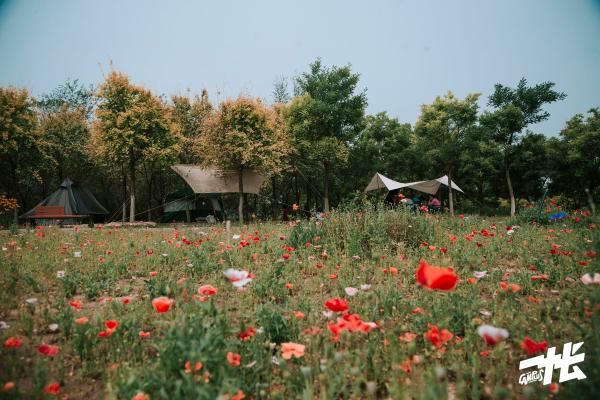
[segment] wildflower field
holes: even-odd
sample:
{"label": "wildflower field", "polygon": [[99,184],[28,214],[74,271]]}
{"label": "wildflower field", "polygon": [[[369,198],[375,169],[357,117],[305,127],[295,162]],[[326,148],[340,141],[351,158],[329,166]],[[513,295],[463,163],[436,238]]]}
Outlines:
{"label": "wildflower field", "polygon": [[[592,398],[600,383],[600,274],[598,220],[579,211],[541,224],[502,217],[427,215],[387,209],[333,212],[323,220],[249,224],[226,232],[223,226],[188,226],[136,229],[39,227],[26,230],[0,232],[0,340],[0,398],[236,399],[310,399],[569,398]],[[584,342],[585,361],[577,365],[587,377],[558,384],[558,369],[549,386],[538,382],[519,385],[519,361],[546,353],[551,346],[559,353],[566,342]]]}

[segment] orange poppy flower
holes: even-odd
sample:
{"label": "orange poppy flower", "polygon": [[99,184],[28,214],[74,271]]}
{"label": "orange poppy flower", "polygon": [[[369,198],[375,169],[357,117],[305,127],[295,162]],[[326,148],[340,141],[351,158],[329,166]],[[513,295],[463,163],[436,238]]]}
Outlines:
{"label": "orange poppy flower", "polygon": [[16,386],[14,382],[13,381],[9,381],[5,383],[0,391],[3,392],[7,392],[11,390]]}
{"label": "orange poppy flower", "polygon": [[289,342],[287,343],[281,343],[282,358],[289,359],[293,356],[299,358],[303,356],[305,351],[305,345],[300,344],[296,343]]}
{"label": "orange poppy flower", "polygon": [[184,372],[188,374],[198,371],[203,368],[203,363],[198,361],[194,363],[193,370],[192,367],[190,360],[186,361],[184,368],[185,366]]}
{"label": "orange poppy flower", "polygon": [[305,315],[303,312],[299,311],[294,311],[293,313],[296,318],[298,319],[302,319],[306,316]]}
{"label": "orange poppy flower", "polygon": [[84,317],[82,317],[75,319],[75,323],[79,325],[83,325],[88,323],[89,321],[88,317],[82,316]]}
{"label": "orange poppy flower", "polygon": [[164,313],[170,310],[171,306],[174,304],[174,300],[164,296],[160,297],[159,297],[152,300],[152,305],[157,312],[160,313]]}
{"label": "orange poppy flower", "polygon": [[445,268],[429,265],[425,260],[421,259],[416,274],[416,278],[418,283],[423,286],[433,290],[449,291],[454,289],[458,282],[459,278],[454,272],[452,267]]}
{"label": "orange poppy flower", "polygon": [[409,332],[405,332],[405,333],[399,336],[399,339],[403,341],[410,342],[414,340],[418,335],[415,333]]}

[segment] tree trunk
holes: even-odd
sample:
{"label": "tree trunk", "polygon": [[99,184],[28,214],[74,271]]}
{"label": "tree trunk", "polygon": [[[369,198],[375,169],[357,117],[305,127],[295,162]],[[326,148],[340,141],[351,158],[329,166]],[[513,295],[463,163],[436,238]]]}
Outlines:
{"label": "tree trunk", "polygon": [[122,214],[122,222],[124,223],[126,222],[127,214],[127,180],[126,173],[123,167],[122,168],[122,189],[123,193]]}
{"label": "tree trunk", "polygon": [[239,220],[240,224],[244,224],[243,209],[244,202],[243,189],[243,167],[240,167],[239,172],[239,177],[238,181],[239,185],[239,199],[238,208]]}
{"label": "tree trunk", "polygon": [[324,165],[324,192],[323,197],[324,207],[324,211],[325,213],[329,213],[329,168],[329,164],[330,163],[326,162],[322,165]]}
{"label": "tree trunk", "polygon": [[307,217],[310,218],[311,204],[311,190],[310,179],[307,179],[306,186],[306,200],[305,211],[304,211]]}
{"label": "tree trunk", "polygon": [[152,177],[148,183],[148,204],[147,202],[148,208],[147,215],[148,221],[151,221],[152,219],[152,186],[153,186],[151,182],[152,182]]}
{"label": "tree trunk", "polygon": [[135,222],[135,194],[136,190],[135,183],[135,163],[132,161],[130,161],[130,217],[130,222]]}
{"label": "tree trunk", "polygon": [[452,181],[452,168],[451,164],[448,168],[448,191],[449,209],[451,218],[454,218],[454,206],[453,202]]}
{"label": "tree trunk", "polygon": [[516,204],[513,189],[509,171],[509,167],[508,164],[505,164],[505,172],[508,190],[509,194],[510,202],[510,214],[512,218],[515,215],[516,211]]}
{"label": "tree trunk", "polygon": [[276,180],[275,176],[271,176],[272,192],[272,200],[273,198],[272,208],[273,218],[277,220],[278,210],[278,205],[276,187]]}

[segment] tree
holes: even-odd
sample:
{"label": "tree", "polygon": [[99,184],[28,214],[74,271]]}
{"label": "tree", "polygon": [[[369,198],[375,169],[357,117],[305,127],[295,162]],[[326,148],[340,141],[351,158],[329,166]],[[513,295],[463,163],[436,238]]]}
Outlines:
{"label": "tree", "polygon": [[456,97],[450,90],[444,97],[436,97],[433,103],[421,106],[421,114],[418,119],[414,131],[421,140],[424,149],[430,157],[443,165],[445,172],[448,177],[448,195],[450,214],[454,217],[454,208],[452,190],[452,175],[456,162],[459,158],[467,133],[474,128],[477,120],[478,105],[477,101],[480,94],[470,94],[463,100]]}
{"label": "tree", "polygon": [[203,123],[211,114],[213,107],[208,97],[208,93],[205,88],[199,96],[195,96],[191,102],[188,96],[172,96],[172,104],[169,108],[169,115],[181,140],[181,151],[178,158],[184,163],[196,163],[200,162],[202,155],[202,151],[198,146],[198,142],[203,132]]}
{"label": "tree", "polygon": [[502,146],[505,176],[511,204],[511,217],[516,213],[516,206],[514,192],[510,174],[511,158],[514,146],[518,143],[519,135],[528,125],[538,123],[548,118],[550,114],[542,109],[543,105],[564,99],[566,94],[553,90],[554,82],[545,82],[531,87],[527,86],[526,78],[522,78],[515,89],[498,84],[495,85],[494,93],[490,96],[488,104],[494,108],[494,112],[485,112],[481,119],[481,123],[493,133],[494,140]]}
{"label": "tree", "polygon": [[325,68],[318,58],[310,67],[310,71],[302,74],[296,78],[296,95],[286,113],[286,117],[290,131],[295,137],[295,141],[300,147],[298,151],[321,164],[324,174],[324,191],[323,196],[325,212],[329,212],[329,188],[330,176],[334,163],[347,160],[348,143],[352,141],[361,128],[367,101],[365,91],[355,94],[360,76],[351,72],[350,66]]}
{"label": "tree", "polygon": [[94,146],[101,155],[116,163],[121,167],[124,178],[128,180],[131,204],[130,209],[130,222],[135,221],[136,170],[140,162],[147,161],[155,162],[158,158],[165,159],[174,156],[178,150],[177,137],[172,134],[165,104],[148,90],[142,87],[131,84],[127,76],[113,71],[100,86],[96,94],[98,105],[96,112],[97,119],[94,126]]}
{"label": "tree", "polygon": [[273,102],[278,103],[287,104],[291,99],[288,90],[288,80],[285,76],[281,76],[275,80],[274,84],[273,93]]}
{"label": "tree", "polygon": [[413,169],[415,161],[412,156],[411,148],[413,137],[412,127],[408,124],[401,124],[397,118],[391,118],[384,111],[374,115],[365,116],[364,127],[350,145],[348,169],[347,174],[355,178],[347,180],[347,192],[355,191],[357,187],[366,186],[375,172],[379,172],[397,179],[408,179],[415,178],[410,174],[415,173]]}
{"label": "tree", "polygon": [[276,173],[281,170],[290,151],[287,138],[284,133],[284,128],[281,114],[263,103],[260,99],[253,99],[245,97],[240,97],[234,100],[227,100],[221,103],[218,109],[207,118],[204,125],[204,133],[201,137],[200,144],[204,153],[202,164],[206,166],[216,166],[226,169],[232,169],[239,172],[239,197],[238,210],[240,223],[244,222],[243,211],[243,171],[249,169],[255,169],[260,171]]}
{"label": "tree", "polygon": [[535,133],[528,131],[522,137],[519,142],[514,147],[511,165],[511,169],[514,173],[515,178],[514,181],[516,190],[514,192],[516,198],[526,198],[529,200],[533,200],[542,196],[544,192],[544,182],[549,176],[549,169],[547,139],[545,135]]}
{"label": "tree", "polygon": [[18,197],[19,203],[24,207],[28,206],[29,193],[34,185],[42,182],[40,170],[44,164],[48,162],[45,144],[38,126],[37,116],[35,110],[35,101],[25,89],[17,89],[12,87],[4,88],[0,87],[0,168],[2,172],[0,179],[3,188],[8,195]]}
{"label": "tree", "polygon": [[575,199],[581,205],[587,201],[586,190],[596,202],[600,197],[600,108],[594,108],[588,111],[587,117],[581,114],[577,114],[567,122],[565,127],[560,134],[560,139],[553,139],[548,143],[549,161],[553,183],[552,188],[560,193],[566,194]]}
{"label": "tree", "polygon": [[87,160],[86,147],[90,138],[89,121],[94,105],[93,88],[80,85],[78,81],[67,80],[65,84],[59,86],[50,93],[43,95],[37,104],[39,111],[40,127],[43,138],[48,146],[48,153],[51,157],[56,167],[47,169],[51,176],[56,176],[59,184],[65,177],[67,172],[72,173],[80,173],[80,177],[85,176],[83,165]]}

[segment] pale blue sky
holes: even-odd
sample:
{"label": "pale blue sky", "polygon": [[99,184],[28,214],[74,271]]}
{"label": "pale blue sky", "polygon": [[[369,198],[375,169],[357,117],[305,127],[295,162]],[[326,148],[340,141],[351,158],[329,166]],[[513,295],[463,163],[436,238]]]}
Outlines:
{"label": "pale blue sky", "polygon": [[291,77],[307,70],[309,63],[321,56],[325,65],[352,64],[353,70],[361,74],[361,86],[368,89],[369,113],[385,111],[405,122],[415,123],[421,105],[450,90],[462,96],[469,92],[481,92],[487,96],[497,81],[513,87],[523,75],[532,83],[550,80],[569,95],[566,100],[548,107],[552,115],[550,120],[534,127],[535,131],[556,135],[569,117],[600,105],[600,1],[586,0],[412,0],[408,1],[308,0],[170,1],[0,0],[0,85],[26,86],[35,96],[49,91],[70,77],[97,84],[110,69],[109,59],[117,70],[127,73],[134,82],[145,85],[158,94],[184,94],[188,88],[195,94],[205,87],[214,101],[243,93],[271,100],[273,82],[280,75]]}

